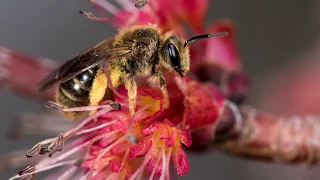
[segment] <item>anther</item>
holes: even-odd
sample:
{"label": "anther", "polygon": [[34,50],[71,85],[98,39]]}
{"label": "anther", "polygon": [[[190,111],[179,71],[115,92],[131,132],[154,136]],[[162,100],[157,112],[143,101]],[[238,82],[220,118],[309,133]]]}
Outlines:
{"label": "anther", "polygon": [[135,3],[135,7],[139,9],[143,7],[150,2],[147,0],[139,0]]}
{"label": "anther", "polygon": [[33,147],[31,147],[33,148],[29,150],[26,154],[27,157],[30,158],[36,155],[37,154],[39,154],[41,150],[41,146],[42,145],[38,144],[36,145]]}
{"label": "anther", "polygon": [[127,140],[134,144],[138,144],[139,143],[139,139],[135,136],[130,133],[129,133],[125,136],[127,136]]}
{"label": "anther", "polygon": [[40,152],[38,153],[42,155],[49,153],[51,151],[47,148],[49,147],[44,147],[46,148],[41,148]]}
{"label": "anther", "polygon": [[121,105],[119,103],[115,102],[111,102],[109,105],[114,109],[116,110],[120,110],[121,109]]}
{"label": "anther", "polygon": [[18,173],[19,175],[20,176],[21,176],[28,173],[32,173],[36,171],[36,170],[35,166],[31,165],[28,166],[22,170]]}
{"label": "anther", "polygon": [[84,160],[81,159],[77,160],[74,164],[74,166],[79,167],[81,167]]}
{"label": "anther", "polygon": [[96,18],[93,14],[89,12],[79,11],[79,15],[80,14],[90,19]]}
{"label": "anther", "polygon": [[45,104],[45,105],[47,108],[51,108],[61,111],[65,108],[64,107],[52,101],[47,101]]}
{"label": "anther", "polygon": [[64,142],[63,137],[64,137],[63,133],[59,133],[57,142],[58,146],[57,150],[59,151],[63,151],[62,150],[64,146]]}

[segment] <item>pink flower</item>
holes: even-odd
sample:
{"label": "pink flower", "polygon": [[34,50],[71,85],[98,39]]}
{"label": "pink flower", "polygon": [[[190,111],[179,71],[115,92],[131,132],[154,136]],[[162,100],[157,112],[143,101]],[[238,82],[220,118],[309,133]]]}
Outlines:
{"label": "pink flower", "polygon": [[[178,175],[182,176],[188,172],[189,168],[189,161],[182,147],[182,143],[188,147],[191,145],[191,139],[190,130],[195,129],[209,125],[214,126],[219,118],[218,112],[212,109],[213,113],[206,118],[205,111],[198,117],[192,113],[183,116],[183,112],[203,109],[212,106],[212,108],[223,108],[225,100],[221,94],[215,94],[206,87],[191,80],[190,82],[180,82],[185,86],[190,87],[195,86],[195,89],[192,88],[184,89],[187,94],[185,98],[190,99],[199,100],[199,103],[186,105],[184,110],[183,101],[184,97],[183,93],[176,93],[177,96],[170,98],[172,103],[179,106],[183,109],[179,111],[172,109],[166,110],[162,109],[162,97],[159,90],[146,87],[139,87],[137,102],[138,109],[135,115],[131,118],[128,108],[128,102],[124,99],[117,97],[116,101],[121,105],[121,109],[117,110],[115,106],[103,104],[95,107],[82,107],[69,109],[65,109],[52,102],[47,105],[58,108],[63,111],[78,111],[100,109],[97,113],[89,117],[65,133],[61,133],[58,137],[43,141],[34,146],[26,155],[32,157],[38,154],[47,154],[54,157],[44,159],[39,163],[33,167],[33,171],[27,171],[14,177],[29,176],[41,171],[64,165],[73,165],[81,162],[78,168],[86,170],[84,176],[90,179],[100,179],[104,177],[112,177],[115,179],[123,178],[134,179],[148,172],[151,179],[155,174],[163,176],[166,179],[170,178],[169,171],[170,160],[174,162]],[[127,93],[123,86],[119,89],[119,93],[124,97]],[[64,142],[73,137],[78,137],[73,142],[69,143],[64,147]],[[80,156],[76,156],[71,160],[66,160],[70,155],[76,153],[84,155]],[[169,84],[169,90],[175,86],[177,84]],[[73,171],[67,174],[70,178],[75,172]],[[185,124],[182,123],[185,116]],[[171,117],[175,123],[170,121]],[[198,97],[198,93],[203,95]],[[167,117],[165,120],[161,117]]]}
{"label": "pink flower", "polygon": [[[183,147],[191,147],[191,136],[197,143],[206,144],[214,138],[215,130],[224,109],[231,104],[229,100],[246,91],[248,82],[242,69],[235,45],[234,29],[229,23],[221,22],[214,24],[208,29],[202,24],[208,1],[180,0],[174,2],[166,0],[150,1],[149,5],[137,10],[130,1],[117,1],[123,9],[117,8],[104,0],[91,0],[93,4],[104,17],[99,18],[90,13],[82,12],[90,19],[112,23],[116,27],[123,27],[135,24],[156,24],[165,31],[172,30],[181,35],[185,36],[186,32],[181,23],[187,23],[191,28],[193,32],[200,33],[228,31],[232,36],[200,43],[198,45],[206,50],[204,54],[198,51],[196,46],[191,47],[191,71],[196,78],[189,76],[184,78],[174,77],[169,74],[165,74],[167,81],[167,88],[169,95],[170,105],[168,109],[163,108],[163,98],[160,90],[149,86],[142,82],[138,83],[137,110],[132,118],[128,109],[127,92],[123,85],[116,91],[121,95],[114,98],[117,103],[103,102],[97,106],[80,107],[67,109],[50,101],[47,106],[63,111],[85,111],[98,110],[95,114],[91,115],[69,130],[53,138],[37,143],[26,155],[30,157],[46,154],[50,156],[42,159],[34,166],[29,166],[12,178],[25,177],[31,177],[40,172],[60,166],[70,166],[65,172],[51,175],[55,177],[59,176],[62,179],[76,178],[101,179],[135,179],[147,175],[151,179],[156,175],[163,179],[170,179],[169,165],[172,160],[179,176],[183,176],[188,172],[190,167],[188,159]],[[202,75],[202,67],[218,68],[219,72],[217,82]],[[230,78],[223,79],[225,73],[230,73]],[[207,83],[201,81],[212,81],[217,84]],[[113,16],[105,15],[105,10]],[[83,174],[79,174],[79,170],[83,170]],[[66,141],[72,139],[70,143]]]}
{"label": "pink flower", "polygon": [[181,146],[181,142],[182,143],[189,147],[191,144],[191,139],[190,132],[184,129],[179,129],[167,119],[162,122],[156,122],[142,131],[145,136],[138,144],[131,147],[131,158],[133,159],[139,156],[145,155],[144,160],[145,164],[140,167],[146,166],[147,170],[151,172],[151,178],[155,173],[163,175],[161,176],[169,177],[169,165],[171,156],[173,156],[173,160],[176,168],[178,172],[178,175],[182,176],[189,171],[189,164],[188,159],[186,155]]}

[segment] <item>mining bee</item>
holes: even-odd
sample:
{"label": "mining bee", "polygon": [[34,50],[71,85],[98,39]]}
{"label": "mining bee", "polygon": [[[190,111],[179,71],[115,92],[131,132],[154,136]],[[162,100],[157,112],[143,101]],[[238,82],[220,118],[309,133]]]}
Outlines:
{"label": "mining bee", "polygon": [[[129,107],[130,114],[133,115],[135,111],[137,91],[137,84],[134,77],[141,76],[150,77],[153,81],[157,82],[164,96],[164,107],[169,107],[169,101],[165,79],[162,73],[163,70],[171,71],[178,75],[183,76],[189,71],[189,50],[188,46],[194,41],[198,39],[222,36],[229,34],[225,32],[214,34],[207,34],[195,36],[185,41],[184,39],[174,35],[172,31],[162,34],[160,28],[154,25],[137,25],[123,29],[116,35],[103,41],[95,46],[81,53],[67,62],[47,76],[44,80],[39,83],[41,92],[50,88],[56,84],[60,84],[56,96],[56,102],[66,107],[77,107],[91,105],[97,105],[104,99],[107,88],[112,87],[118,87],[122,82],[128,91]],[[86,112],[65,112],[64,114],[68,119],[75,120],[80,119]]]}

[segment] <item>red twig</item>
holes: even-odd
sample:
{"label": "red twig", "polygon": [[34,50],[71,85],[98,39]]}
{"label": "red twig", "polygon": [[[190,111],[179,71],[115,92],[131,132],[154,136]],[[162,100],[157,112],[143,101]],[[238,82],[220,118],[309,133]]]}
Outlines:
{"label": "red twig", "polygon": [[15,93],[23,95],[34,99],[43,100],[48,100],[53,98],[54,89],[45,92],[40,94],[38,93],[38,89],[37,83],[56,67],[56,64],[51,60],[43,58],[35,57],[28,56],[11,50],[7,48],[0,46],[0,88],[3,89],[9,90]]}
{"label": "red twig", "polygon": [[234,128],[237,123],[231,122],[236,120],[229,118],[223,119],[225,122],[220,123],[220,130],[217,131],[216,136],[216,143],[225,151],[236,155],[247,156],[257,159],[259,158],[276,161],[313,163],[320,160],[320,117],[307,116],[303,117],[296,116],[290,117],[281,117],[257,111],[247,107],[242,107],[240,111],[242,115],[242,126],[239,130]]}

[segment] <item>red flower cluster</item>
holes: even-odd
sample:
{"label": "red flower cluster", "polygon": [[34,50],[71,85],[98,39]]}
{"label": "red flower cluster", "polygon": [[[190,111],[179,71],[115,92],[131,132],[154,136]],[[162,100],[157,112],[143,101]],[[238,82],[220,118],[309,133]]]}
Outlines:
{"label": "red flower cluster", "polygon": [[[163,0],[154,0],[140,9],[135,8],[131,1],[118,1],[122,9],[117,8],[105,0],[91,0],[93,4],[104,17],[99,18],[90,13],[83,12],[88,18],[111,23],[118,28],[135,24],[155,24],[164,31],[172,30],[184,37],[187,33],[182,24],[188,24],[194,33],[210,33],[228,31],[230,36],[199,42],[198,46],[191,47],[191,74],[183,79],[178,77],[167,77],[167,87],[169,95],[170,107],[166,109],[162,107],[163,99],[161,92],[157,89],[140,83],[137,100],[137,113],[131,118],[128,108],[127,93],[124,87],[120,86],[118,93],[123,97],[116,97],[115,101],[120,104],[120,108],[105,102],[98,106],[92,106],[66,109],[50,101],[48,105],[64,111],[80,111],[97,109],[98,111],[67,132],[61,134],[56,138],[49,139],[39,143],[30,150],[27,155],[31,157],[40,154],[58,154],[58,156],[43,159],[36,166],[28,167],[12,178],[23,177],[32,177],[35,173],[63,165],[74,165],[59,176],[67,179],[75,175],[79,179],[134,179],[149,174],[150,179],[157,175],[162,179],[170,179],[169,166],[172,160],[180,177],[189,171],[189,160],[183,149],[183,144],[188,147],[192,145],[191,140],[192,133],[197,133],[197,143],[209,143],[214,137],[214,131],[218,121],[225,107],[231,104],[227,99],[242,99],[248,87],[248,81],[242,70],[235,43],[235,31],[233,25],[227,21],[222,21],[207,27],[202,23],[205,15],[208,1],[204,0],[179,0],[175,1]],[[76,137],[72,142],[63,147],[65,140]],[[78,176],[76,168],[84,170],[84,174]],[[205,72],[215,72],[218,74],[210,75]],[[207,79],[218,84],[206,83]],[[114,16],[107,16],[105,10]],[[66,159],[72,156],[72,160]]]}

